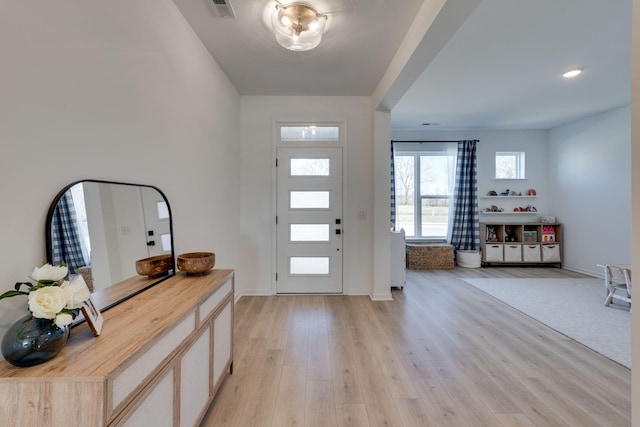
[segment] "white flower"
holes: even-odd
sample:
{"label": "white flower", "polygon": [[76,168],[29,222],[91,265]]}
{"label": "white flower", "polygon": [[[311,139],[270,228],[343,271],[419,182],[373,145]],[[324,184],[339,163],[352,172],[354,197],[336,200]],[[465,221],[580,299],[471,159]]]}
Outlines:
{"label": "white flower", "polygon": [[28,300],[29,309],[35,318],[54,319],[59,312],[64,308],[65,308],[66,302],[63,291],[59,286],[46,286],[29,293]]}
{"label": "white flower", "polygon": [[71,314],[65,313],[59,313],[55,318],[54,323],[61,329],[71,324],[73,320],[73,316]]}
{"label": "white flower", "polygon": [[53,266],[47,263],[40,267],[35,267],[30,277],[37,282],[44,280],[47,281],[58,281],[66,277],[68,273],[68,268],[65,266]]}
{"label": "white flower", "polygon": [[81,308],[84,302],[89,298],[90,294],[89,290],[83,280],[80,278],[74,280],[71,282],[66,281],[62,283],[61,287],[63,291],[64,297],[66,301],[65,308],[70,309],[74,309]]}

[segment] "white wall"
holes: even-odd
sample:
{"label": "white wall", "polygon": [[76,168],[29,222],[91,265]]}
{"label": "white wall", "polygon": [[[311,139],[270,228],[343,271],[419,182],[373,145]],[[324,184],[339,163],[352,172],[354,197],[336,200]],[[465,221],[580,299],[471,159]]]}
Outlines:
{"label": "white wall", "polygon": [[[243,276],[243,283],[237,287],[237,292],[246,295],[270,295],[273,291],[275,244],[274,228],[275,212],[273,188],[274,170],[274,155],[273,148],[274,126],[277,121],[310,122],[317,121],[346,123],[346,148],[343,154],[346,186],[343,222],[344,226],[343,246],[344,262],[344,294],[369,294],[371,287],[372,255],[373,240],[372,233],[373,201],[372,172],[373,152],[372,131],[373,127],[370,97],[241,97],[241,213],[240,266]],[[366,220],[357,220],[357,211],[364,211],[368,214]]]}
{"label": "white wall", "polygon": [[[525,194],[528,189],[532,188],[536,190],[538,196],[534,199],[517,199],[509,200],[499,199],[495,200],[479,199],[479,206],[480,210],[493,204],[512,212],[514,207],[524,207],[528,205],[534,205],[540,214],[555,215],[553,206],[549,204],[549,188],[547,161],[548,132],[543,130],[503,130],[425,131],[397,131],[392,131],[392,140],[418,141],[423,140],[442,140],[451,141],[464,139],[479,140],[477,148],[478,160],[478,196],[486,195],[489,191],[493,190],[499,193],[508,189]],[[499,151],[520,151],[525,152],[525,171],[527,180],[495,180],[495,153]],[[538,220],[539,215],[531,216],[506,215],[500,217],[500,221],[513,222],[529,222]],[[488,219],[480,214],[480,222]],[[491,221],[496,220],[492,216]]]}
{"label": "white wall", "polygon": [[391,281],[391,245],[390,226],[391,222],[390,207],[390,175],[391,171],[390,162],[391,116],[389,112],[377,111],[374,114],[374,153],[373,160],[374,206],[375,213],[374,218],[374,232],[373,285],[371,296],[373,300],[392,300],[390,287]]}
{"label": "white wall", "polygon": [[[633,0],[632,15],[632,71],[631,92],[632,96],[631,117],[631,156],[632,172],[631,179],[634,184],[640,182],[640,73],[640,0]],[[636,356],[640,353],[640,317],[637,309],[632,316],[632,356],[632,370],[636,372],[640,369],[640,357]],[[640,375],[632,375],[632,425],[640,425],[640,402]],[[640,242],[640,215],[632,215],[632,242]],[[640,255],[639,244],[632,244],[632,269],[636,271],[640,270]],[[632,200],[631,209],[636,212],[640,211],[640,192],[637,185],[632,190]]]}
{"label": "white wall", "polygon": [[563,222],[564,248],[564,268],[602,277],[604,271],[595,264],[602,263],[620,263],[629,264],[631,260],[631,138],[630,107],[623,107],[550,130],[549,156],[551,191],[551,202],[559,221]]}
{"label": "white wall", "polygon": [[[115,0],[107,2],[82,2],[62,0],[55,2],[5,1],[0,16],[0,51],[2,55],[2,71],[0,75],[0,138],[3,150],[0,160],[0,191],[3,197],[0,231],[3,243],[0,248],[2,288],[9,290],[16,281],[24,281],[33,268],[45,260],[44,221],[50,202],[62,187],[75,180],[89,178],[152,184],[164,191],[173,210],[175,253],[199,250],[216,251],[218,267],[237,268],[239,221],[239,95],[180,14],[171,0]],[[26,313],[26,299],[17,297],[0,301],[0,337],[8,326]]]}

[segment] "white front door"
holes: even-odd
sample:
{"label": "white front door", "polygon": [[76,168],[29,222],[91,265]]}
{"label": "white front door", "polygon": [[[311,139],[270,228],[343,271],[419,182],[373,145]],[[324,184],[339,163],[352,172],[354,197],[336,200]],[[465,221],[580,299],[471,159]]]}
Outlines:
{"label": "white front door", "polygon": [[288,147],[277,149],[277,276],[277,293],[342,293],[342,147]]}
{"label": "white front door", "polygon": [[145,221],[147,243],[149,256],[154,256],[166,254],[170,254],[172,249],[169,213],[167,203],[159,192],[152,188],[144,187],[140,187]]}

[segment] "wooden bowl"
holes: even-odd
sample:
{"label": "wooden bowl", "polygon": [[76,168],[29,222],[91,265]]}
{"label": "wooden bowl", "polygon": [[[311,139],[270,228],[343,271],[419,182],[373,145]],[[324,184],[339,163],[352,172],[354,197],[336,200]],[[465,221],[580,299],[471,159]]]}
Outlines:
{"label": "wooden bowl", "polygon": [[155,278],[164,276],[168,274],[168,272],[173,266],[171,255],[160,255],[142,259],[136,261],[136,270],[139,275],[145,275],[151,278]]}
{"label": "wooden bowl", "polygon": [[177,266],[179,270],[184,272],[188,275],[201,275],[212,269],[215,263],[215,254],[211,252],[192,252],[178,255],[177,260]]}

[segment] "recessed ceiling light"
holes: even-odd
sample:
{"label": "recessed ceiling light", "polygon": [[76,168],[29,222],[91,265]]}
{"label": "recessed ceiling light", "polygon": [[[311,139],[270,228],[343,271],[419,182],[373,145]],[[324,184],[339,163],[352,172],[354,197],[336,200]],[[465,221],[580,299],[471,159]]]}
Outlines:
{"label": "recessed ceiling light", "polygon": [[564,73],[563,76],[565,78],[572,78],[577,76],[582,73],[582,69],[574,69]]}

